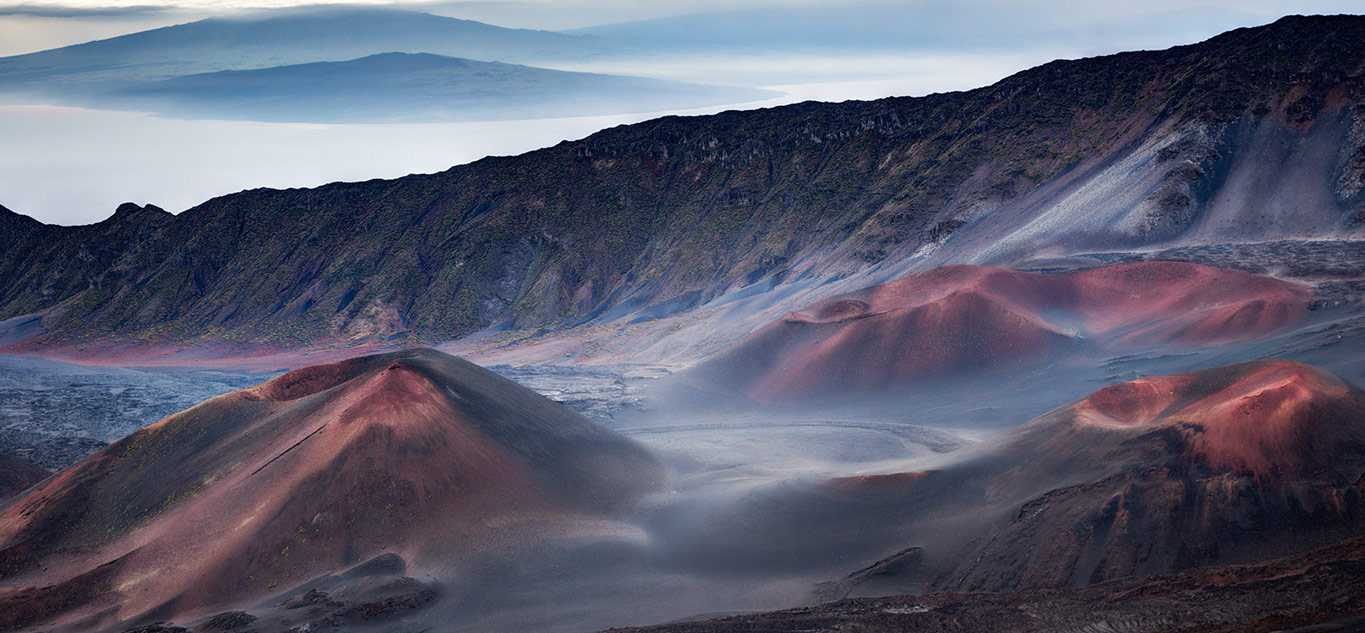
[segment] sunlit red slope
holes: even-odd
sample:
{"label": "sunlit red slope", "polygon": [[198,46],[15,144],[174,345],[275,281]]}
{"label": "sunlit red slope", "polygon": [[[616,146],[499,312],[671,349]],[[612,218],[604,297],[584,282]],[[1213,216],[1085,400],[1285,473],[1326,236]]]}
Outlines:
{"label": "sunlit red slope", "polygon": [[[801,553],[810,558],[832,551],[857,564],[843,563],[844,577],[832,576],[826,597],[924,591],[1005,591],[1070,587],[1173,572],[1208,565],[1264,560],[1357,536],[1365,529],[1365,393],[1322,370],[1291,361],[1267,360],[1178,375],[1152,377],[1107,387],[984,442],[955,461],[912,472],[871,473],[801,485],[774,486],[748,508],[716,513],[699,522],[709,530],[755,535],[728,557],[751,556],[776,542],[818,543]],[[791,553],[776,550],[769,555],[777,561]]]}
{"label": "sunlit red slope", "polygon": [[1095,393],[1072,408],[1076,423],[1111,428],[1150,429],[1179,428],[1188,441],[1189,457],[1212,469],[1243,472],[1265,477],[1282,477],[1320,473],[1339,466],[1336,453],[1344,443],[1365,443],[1365,418],[1357,396],[1350,387],[1332,375],[1306,365],[1285,361],[1268,361],[1197,373],[1149,378],[1110,386]]}
{"label": "sunlit red slope", "polygon": [[974,477],[986,503],[1015,508],[950,577],[947,586],[963,589],[999,589],[1077,585],[1136,575],[1163,573],[1202,564],[1264,558],[1352,534],[1365,525],[1365,394],[1318,368],[1287,361],[1263,361],[1180,375],[1149,378],[1107,387],[1078,403],[1053,411],[1021,428],[988,462],[1000,465]]}
{"label": "sunlit red slope", "polygon": [[[80,595],[99,596],[115,620],[150,612],[161,618],[285,589],[301,581],[392,551],[419,568],[516,540],[523,531],[545,539],[574,524],[574,518],[602,517],[658,484],[658,466],[644,450],[556,404],[470,363],[428,349],[361,358],[294,371],[259,386],[218,397],[139,431],[28,492],[0,513],[0,586],[56,585],[46,595],[71,592],[74,597],[58,611],[81,605]],[[56,614],[38,609],[31,619],[39,621]]]}
{"label": "sunlit red slope", "polygon": [[1137,262],[1059,274],[1044,274],[975,266],[950,266],[915,274],[813,305],[763,328],[734,350],[703,366],[702,372],[762,403],[832,395],[886,391],[924,381],[986,371],[1097,346],[1113,349],[1216,345],[1259,338],[1293,324],[1304,316],[1311,293],[1307,287],[1271,277],[1180,262]]}
{"label": "sunlit red slope", "polygon": [[669,520],[705,535],[684,544],[681,556],[742,566],[780,565],[795,558],[840,566],[816,592],[819,599],[925,591],[1003,591],[1062,588],[1173,572],[1208,565],[1264,560],[1359,536],[1365,528],[1365,393],[1322,370],[1291,361],[1267,360],[1178,375],[1154,377],[1111,386],[962,451],[960,457],[918,462],[916,472],[875,471],[827,479],[785,481],[756,491],[744,504],[720,508],[699,506]]}

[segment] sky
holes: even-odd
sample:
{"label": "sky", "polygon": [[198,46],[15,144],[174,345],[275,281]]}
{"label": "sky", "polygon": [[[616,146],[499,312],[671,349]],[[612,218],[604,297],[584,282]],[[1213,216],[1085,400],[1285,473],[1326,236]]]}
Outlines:
{"label": "sky", "polygon": [[[564,0],[348,0],[348,4],[370,4],[403,7],[508,26],[556,30],[696,13],[793,6],[845,7],[854,11],[869,5],[896,6],[929,13],[970,12],[987,27],[1008,27],[1022,11],[1035,21],[1071,31],[1080,47],[1103,48],[1105,32],[1097,30],[1090,36],[1098,39],[1087,43],[1087,26],[1138,21],[1156,43],[1164,32],[1175,37],[1208,25],[1220,27],[1227,23],[1258,24],[1289,13],[1365,13],[1365,0],[1309,0],[1291,3],[1280,0],[1205,1],[1147,0],[1140,2],[1103,2],[1064,0],[1028,3],[999,0],[919,0]],[[0,0],[0,55],[18,54],[194,20],[212,15],[270,7],[290,7],[317,4],[307,0],[24,0],[17,2]]]}
{"label": "sky", "polygon": [[[889,7],[903,12],[903,22],[869,25],[897,36],[931,38],[911,51],[696,53],[644,59],[614,59],[580,63],[567,69],[771,88],[785,94],[779,99],[728,107],[765,107],[809,98],[831,101],[917,95],[985,86],[1008,75],[1051,60],[1190,43],[1234,27],[1260,25],[1290,13],[1363,13],[1365,1],[1324,0],[1292,3],[1269,0],[1018,3],[1001,1],[777,0],[428,0],[407,2],[371,2],[515,27],[561,30],[708,12],[723,14],[710,24],[743,26],[766,9],[799,6],[846,10],[856,28],[858,15],[879,21]],[[114,113],[34,103],[0,103],[0,134],[8,150],[0,153],[0,204],[52,224],[84,224],[106,218],[120,202],[154,203],[176,213],[214,196],[259,186],[288,187],[437,171],[487,155],[513,154],[587,135],[606,126],[643,120],[672,111],[527,122],[395,126],[279,124],[173,120],[140,113]],[[271,7],[304,6],[297,0],[46,0],[6,4],[0,0],[0,56],[30,52],[214,16]]]}

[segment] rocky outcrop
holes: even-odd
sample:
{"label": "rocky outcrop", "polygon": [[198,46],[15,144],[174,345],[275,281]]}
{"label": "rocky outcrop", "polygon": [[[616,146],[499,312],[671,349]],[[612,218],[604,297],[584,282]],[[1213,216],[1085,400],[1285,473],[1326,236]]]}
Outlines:
{"label": "rocky outcrop", "polygon": [[1193,632],[1232,633],[1286,631],[1348,631],[1357,629],[1365,619],[1365,576],[1359,573],[1365,562],[1365,539],[1355,538],[1305,553],[1254,565],[1231,565],[1063,591],[984,593],[934,593],[926,595],[855,599],[782,611],[688,621],[636,629],[615,629],[624,633],[738,633],[848,629],[872,633],[907,633],[952,631],[984,633],[1006,630],[1023,633],[1088,632],[1158,633]]}

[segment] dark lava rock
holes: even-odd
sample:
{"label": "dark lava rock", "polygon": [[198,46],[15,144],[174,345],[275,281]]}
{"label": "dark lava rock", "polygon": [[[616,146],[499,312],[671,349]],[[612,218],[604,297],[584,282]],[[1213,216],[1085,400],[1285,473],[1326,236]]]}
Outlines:
{"label": "dark lava rock", "polygon": [[163,622],[152,623],[125,630],[124,633],[189,633],[189,629],[169,623]]}
{"label": "dark lava rock", "polygon": [[853,599],[790,610],[670,624],[653,627],[613,630],[658,633],[784,633],[792,631],[857,631],[861,633],[904,633],[954,631],[965,633],[1050,633],[1058,631],[1122,631],[1126,633],[1235,633],[1283,631],[1360,631],[1365,611],[1365,538],[1358,537],[1307,553],[1260,564],[1213,567],[1175,575],[1100,584],[1087,588],[1056,591],[985,593],[935,593],[927,595]]}
{"label": "dark lava rock", "polygon": [[342,603],[332,600],[328,593],[316,589],[311,589],[301,595],[290,599],[283,604],[283,607],[287,609],[298,609],[308,607],[320,606],[331,607],[340,607]]}
{"label": "dark lava rock", "polygon": [[242,611],[228,611],[211,617],[195,628],[196,632],[201,631],[236,631],[249,626],[257,620],[256,616]]}
{"label": "dark lava rock", "polygon": [[440,593],[431,587],[421,586],[407,593],[345,607],[335,612],[335,616],[349,623],[365,623],[394,617],[426,608],[436,601]]}

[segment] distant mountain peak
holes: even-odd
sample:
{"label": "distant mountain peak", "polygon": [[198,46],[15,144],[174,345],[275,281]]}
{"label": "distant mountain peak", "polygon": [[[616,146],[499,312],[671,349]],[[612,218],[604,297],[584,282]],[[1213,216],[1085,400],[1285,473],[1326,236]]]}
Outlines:
{"label": "distant mountain peak", "polygon": [[151,204],[140,205],[130,202],[124,202],[117,207],[114,213],[104,222],[125,222],[129,221],[152,222],[168,220],[174,217],[170,212]]}
{"label": "distant mountain peak", "polygon": [[26,227],[31,228],[45,226],[43,223],[27,215],[12,210],[0,204],[0,225],[6,226],[8,230],[12,232],[14,228],[21,227]]}
{"label": "distant mountain peak", "polygon": [[137,214],[148,212],[163,214],[168,214],[170,213],[152,204],[139,205],[132,202],[123,202],[115,209],[114,216]]}
{"label": "distant mountain peak", "polygon": [[388,7],[312,7],[271,10],[216,17],[28,54],[0,58],[0,89],[26,91],[67,98],[99,94],[114,85],[202,73],[357,58],[390,51],[425,52],[454,57],[520,62],[555,59],[580,59],[604,52],[609,44],[597,38],[545,31],[499,27],[486,23]]}
{"label": "distant mountain peak", "polygon": [[107,101],[117,107],[188,117],[313,122],[347,122],[520,119],[621,113],[752,101],[777,95],[769,91],[560,70],[493,61],[483,61],[424,52],[386,51],[357,58],[193,74],[157,81],[140,83],[107,95]]}

